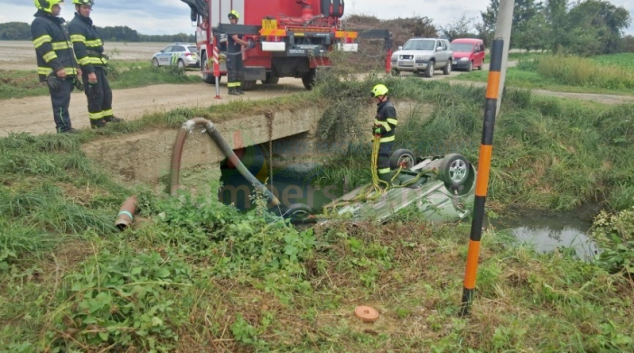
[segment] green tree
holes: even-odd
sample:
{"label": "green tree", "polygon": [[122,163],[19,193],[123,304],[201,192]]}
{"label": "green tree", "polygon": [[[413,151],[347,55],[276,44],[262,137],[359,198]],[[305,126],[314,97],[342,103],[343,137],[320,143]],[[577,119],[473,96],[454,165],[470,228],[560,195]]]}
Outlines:
{"label": "green tree", "polygon": [[461,15],[462,16],[451,22],[445,26],[440,26],[439,30],[442,35],[450,40],[458,38],[470,38],[477,37],[477,34],[473,33],[472,29],[476,26],[474,24],[475,18],[468,18],[466,12]]}

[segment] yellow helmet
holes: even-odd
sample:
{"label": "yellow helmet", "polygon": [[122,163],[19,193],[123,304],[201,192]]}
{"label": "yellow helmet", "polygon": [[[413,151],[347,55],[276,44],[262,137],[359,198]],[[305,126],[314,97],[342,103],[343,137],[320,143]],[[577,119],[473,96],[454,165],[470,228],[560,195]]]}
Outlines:
{"label": "yellow helmet", "polygon": [[92,0],[73,0],[73,4],[78,5],[85,5],[92,6],[94,5],[94,1]]}
{"label": "yellow helmet", "polygon": [[63,0],[34,0],[35,5],[38,10],[40,10],[44,11],[48,13],[52,13],[52,10],[53,6],[57,5],[64,2]]}
{"label": "yellow helmet", "polygon": [[371,91],[371,96],[374,97],[385,95],[388,93],[388,89],[385,85],[381,84],[378,84],[374,86]]}
{"label": "yellow helmet", "polygon": [[234,19],[238,20],[240,16],[239,17],[239,13],[235,10],[231,10],[229,14],[228,13],[228,17],[231,19]]}

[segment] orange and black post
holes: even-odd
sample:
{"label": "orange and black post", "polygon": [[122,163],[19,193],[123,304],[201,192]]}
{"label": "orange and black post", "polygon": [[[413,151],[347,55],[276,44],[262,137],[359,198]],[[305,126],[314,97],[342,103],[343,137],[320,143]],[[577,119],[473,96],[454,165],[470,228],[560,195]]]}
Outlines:
{"label": "orange and black post", "polygon": [[492,44],[491,57],[486,94],[486,100],[482,134],[477,173],[475,198],[471,230],[467,258],[462,301],[462,306],[461,315],[468,314],[475,289],[477,271],[483,222],[485,211],[485,205],[489,181],[493,138],[499,91],[504,39],[495,39]]}

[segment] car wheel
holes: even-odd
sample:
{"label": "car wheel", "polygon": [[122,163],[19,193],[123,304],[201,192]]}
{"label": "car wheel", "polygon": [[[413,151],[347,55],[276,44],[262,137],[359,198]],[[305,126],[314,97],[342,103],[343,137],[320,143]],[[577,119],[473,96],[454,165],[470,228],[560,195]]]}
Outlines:
{"label": "car wheel", "polygon": [[282,216],[285,218],[290,220],[290,222],[294,224],[299,223],[306,222],[309,216],[315,213],[313,209],[308,206],[300,203],[296,203],[289,206]]}
{"label": "car wheel", "polygon": [[471,72],[473,67],[473,62],[471,61],[469,61],[466,69],[467,72]]}
{"label": "car wheel", "polygon": [[177,67],[180,69],[185,69],[185,64],[183,60],[179,59],[177,63]]}
{"label": "car wheel", "polygon": [[445,75],[449,75],[451,72],[451,65],[452,59],[450,59],[446,64],[444,68],[443,69],[443,74]]}
{"label": "car wheel", "polygon": [[159,67],[159,61],[155,58],[153,58],[152,63],[153,66],[155,67]]}
{"label": "car wheel", "polygon": [[414,155],[410,150],[406,149],[398,149],[391,154],[389,161],[390,169],[394,169],[393,170],[401,168],[404,169],[411,169],[415,164],[416,159]]}
{"label": "car wheel", "polygon": [[434,72],[435,70],[434,65],[435,65],[434,61],[430,61],[430,62],[426,69],[425,68],[424,76],[429,78],[433,77]]}
{"label": "car wheel", "polygon": [[439,177],[447,186],[459,186],[464,184],[470,176],[470,167],[469,163],[464,156],[454,153],[445,156],[439,167]]}
{"label": "car wheel", "polygon": [[483,70],[483,64],[479,65],[478,68],[477,66],[478,70],[481,70],[479,71]]}
{"label": "car wheel", "polygon": [[391,75],[394,76],[400,76],[400,71],[397,69],[391,69]]}
{"label": "car wheel", "polygon": [[201,62],[201,68],[202,78],[205,83],[211,84],[215,84],[216,82],[216,77],[213,75],[205,72],[207,64],[207,58],[206,51],[203,55]]}

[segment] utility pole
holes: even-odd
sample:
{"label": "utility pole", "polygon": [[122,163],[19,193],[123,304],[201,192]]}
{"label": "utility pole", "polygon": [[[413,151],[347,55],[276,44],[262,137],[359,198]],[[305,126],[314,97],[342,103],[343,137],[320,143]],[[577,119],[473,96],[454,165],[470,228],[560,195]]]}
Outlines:
{"label": "utility pole", "polygon": [[506,70],[508,59],[508,55],[510,47],[514,8],[515,0],[501,0],[499,6],[497,13],[496,26],[494,38],[501,38],[504,42],[502,58],[502,64],[500,74],[499,88],[496,111],[496,115],[498,117],[502,101],[502,94],[505,83]]}

